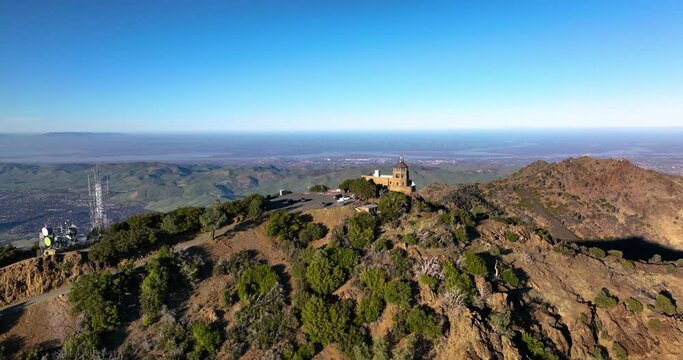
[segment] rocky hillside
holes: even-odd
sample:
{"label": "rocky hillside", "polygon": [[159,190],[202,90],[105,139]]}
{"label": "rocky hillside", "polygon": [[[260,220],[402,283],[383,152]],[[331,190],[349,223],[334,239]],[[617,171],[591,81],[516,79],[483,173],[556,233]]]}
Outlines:
{"label": "rocky hillside", "polygon": [[83,274],[98,270],[102,267],[95,263],[86,261],[85,253],[74,252],[64,255],[58,255],[27,259],[0,269],[0,307],[22,300],[39,295],[69,283]]}
{"label": "rocky hillside", "polygon": [[[507,216],[504,205],[475,185],[456,188],[437,186],[429,188],[430,202],[391,192],[370,201],[379,203],[381,213],[375,216],[345,207],[311,210],[302,214],[274,213],[255,221],[241,224],[213,241],[201,242],[181,253],[160,249],[143,268],[80,276],[67,298],[47,301],[55,310],[46,312],[44,305],[30,305],[0,334],[0,349],[14,348],[10,355],[32,354],[54,358],[59,351],[76,359],[86,351],[98,351],[98,359],[121,357],[136,359],[166,358],[183,359],[534,359],[680,359],[683,355],[683,314],[678,306],[683,295],[683,261],[642,262],[625,259],[623,252],[589,248],[568,242],[557,242],[535,224],[525,224]],[[41,323],[50,324],[50,334],[38,331]],[[66,305],[76,312],[64,311]]]}
{"label": "rocky hillside", "polygon": [[[508,178],[480,186],[481,195],[508,215],[550,230],[555,237],[568,240],[594,240],[639,237],[656,242],[664,246],[683,250],[683,178],[640,168],[626,160],[608,160],[583,157],[575,159],[571,158],[557,163],[535,162],[515,173]],[[442,198],[449,193],[449,187],[437,187],[433,186],[423,192],[429,196]]]}

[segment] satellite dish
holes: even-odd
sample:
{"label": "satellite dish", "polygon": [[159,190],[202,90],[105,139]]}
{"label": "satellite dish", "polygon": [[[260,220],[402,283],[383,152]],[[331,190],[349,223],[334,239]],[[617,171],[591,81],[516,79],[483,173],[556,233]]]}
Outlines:
{"label": "satellite dish", "polygon": [[47,227],[43,227],[41,231],[41,232],[43,236],[47,236],[49,235],[51,231]]}
{"label": "satellite dish", "polygon": [[43,240],[46,246],[46,247],[50,247],[52,245],[52,241],[49,236],[48,238],[46,235]]}

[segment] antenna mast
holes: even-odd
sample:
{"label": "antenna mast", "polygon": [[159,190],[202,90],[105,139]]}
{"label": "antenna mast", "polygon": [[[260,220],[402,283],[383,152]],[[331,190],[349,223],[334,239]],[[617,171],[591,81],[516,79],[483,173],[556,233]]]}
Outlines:
{"label": "antenna mast", "polygon": [[97,164],[94,172],[94,177],[92,187],[88,176],[88,187],[90,199],[91,223],[92,229],[103,231],[108,223],[105,208],[106,208],[104,196],[108,189],[108,179],[106,185],[103,183],[102,178],[99,172],[99,166]]}

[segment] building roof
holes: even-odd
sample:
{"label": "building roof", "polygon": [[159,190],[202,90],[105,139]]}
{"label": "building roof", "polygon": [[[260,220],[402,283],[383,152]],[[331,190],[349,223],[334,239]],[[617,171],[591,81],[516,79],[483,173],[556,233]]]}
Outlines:
{"label": "building roof", "polygon": [[392,167],[396,168],[408,168],[408,167],[404,160],[403,156],[400,156],[399,161],[399,162]]}

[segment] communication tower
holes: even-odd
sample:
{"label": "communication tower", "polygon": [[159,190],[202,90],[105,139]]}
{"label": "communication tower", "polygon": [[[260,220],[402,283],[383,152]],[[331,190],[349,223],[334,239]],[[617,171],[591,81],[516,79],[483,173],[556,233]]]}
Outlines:
{"label": "communication tower", "polygon": [[108,186],[108,178],[101,177],[99,170],[99,166],[96,165],[93,176],[93,182],[90,181],[90,177],[88,174],[88,189],[90,200],[90,210],[91,226],[93,230],[104,230],[108,222],[106,214],[106,207],[105,198],[108,194],[109,187]]}

